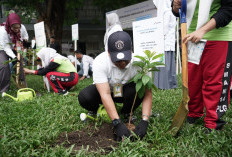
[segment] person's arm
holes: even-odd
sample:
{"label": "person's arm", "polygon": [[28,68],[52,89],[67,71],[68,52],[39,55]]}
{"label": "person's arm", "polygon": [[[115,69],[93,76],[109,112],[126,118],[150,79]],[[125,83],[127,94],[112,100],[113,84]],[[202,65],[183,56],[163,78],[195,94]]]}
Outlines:
{"label": "person's arm", "polygon": [[231,22],[232,18],[232,0],[221,0],[221,7],[219,9],[211,18],[214,18],[216,22],[216,28],[218,28],[223,27],[227,25]]}
{"label": "person's arm", "polygon": [[49,72],[53,71],[58,67],[59,67],[60,64],[59,64],[55,62],[50,62],[50,63],[47,67],[38,69],[39,70],[32,70],[25,68],[24,67],[24,72],[27,74],[32,74],[44,76],[45,75]]}
{"label": "person's arm", "polygon": [[198,43],[203,37],[206,33],[214,29],[215,27],[216,29],[216,22],[214,18],[213,18],[203,26],[197,30],[191,33],[186,35],[183,39],[183,41],[185,44],[189,42],[187,41],[190,41],[194,43]]}
{"label": "person's arm", "polygon": [[111,119],[111,120],[118,119],[119,119],[119,116],[116,109],[115,104],[113,101],[111,94],[111,92],[110,87],[108,82],[104,83],[96,83],[96,86],[99,93],[101,97],[102,102],[108,114]]}
{"label": "person's arm", "polygon": [[172,14],[173,12],[174,16],[179,17],[179,10],[181,7],[181,0],[173,0],[171,5],[172,9]]}
{"label": "person's arm", "polygon": [[96,86],[99,93],[101,97],[102,102],[109,116],[112,121],[112,122],[116,136],[116,140],[119,141],[121,141],[125,135],[126,138],[127,137],[129,137],[131,133],[130,133],[129,129],[125,126],[123,122],[122,123],[116,109],[115,104],[113,101],[111,94],[110,87],[108,82],[104,83],[97,83]]}
{"label": "person's arm", "polygon": [[152,105],[152,90],[150,90],[146,89],[144,97],[142,104],[142,119],[138,125],[136,127],[134,131],[135,134],[141,139],[146,135],[148,124],[149,118],[151,113]]}
{"label": "person's arm", "polygon": [[191,41],[194,43],[198,43],[203,37],[206,33],[216,28],[224,27],[225,26],[231,22],[232,18],[232,0],[222,0],[221,7],[212,17],[210,21],[209,21],[203,26],[194,32],[191,33],[186,35],[183,40],[184,43],[188,43],[186,42]]}
{"label": "person's arm", "polygon": [[13,59],[17,57],[16,56],[13,52],[11,48],[11,44],[10,46],[11,41],[9,39],[6,31],[4,30],[3,29],[0,33],[1,33],[0,38],[1,46],[2,44],[3,48],[7,55]]}
{"label": "person's arm", "polygon": [[152,104],[152,90],[150,90],[146,89],[144,97],[142,104],[142,118],[145,120],[149,120],[150,114],[151,114]]}

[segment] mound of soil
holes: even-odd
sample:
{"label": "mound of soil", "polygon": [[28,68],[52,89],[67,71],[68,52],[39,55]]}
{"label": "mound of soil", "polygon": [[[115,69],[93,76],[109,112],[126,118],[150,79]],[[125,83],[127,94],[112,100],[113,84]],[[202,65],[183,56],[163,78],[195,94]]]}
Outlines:
{"label": "mound of soil", "polygon": [[117,147],[118,145],[118,143],[113,139],[115,138],[113,133],[112,126],[112,125],[105,123],[104,123],[99,127],[101,128],[95,128],[94,124],[91,124],[85,128],[79,131],[72,132],[68,133],[63,133],[59,135],[57,142],[58,145],[63,144],[63,146],[68,148],[74,144],[75,144],[73,151],[75,151],[79,150],[83,148],[86,149],[88,145],[89,149],[87,150],[91,151],[95,151],[99,149],[104,149],[105,154],[107,154],[114,149],[111,148],[113,147]]}

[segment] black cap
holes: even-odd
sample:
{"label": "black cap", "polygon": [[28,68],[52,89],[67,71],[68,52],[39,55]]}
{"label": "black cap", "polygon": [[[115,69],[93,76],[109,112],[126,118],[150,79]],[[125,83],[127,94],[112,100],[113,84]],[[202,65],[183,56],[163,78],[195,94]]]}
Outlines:
{"label": "black cap", "polygon": [[118,61],[125,60],[129,61],[131,60],[132,52],[132,43],[131,38],[129,34],[123,31],[119,31],[110,35],[108,39],[108,51],[110,55],[112,62],[116,62]]}

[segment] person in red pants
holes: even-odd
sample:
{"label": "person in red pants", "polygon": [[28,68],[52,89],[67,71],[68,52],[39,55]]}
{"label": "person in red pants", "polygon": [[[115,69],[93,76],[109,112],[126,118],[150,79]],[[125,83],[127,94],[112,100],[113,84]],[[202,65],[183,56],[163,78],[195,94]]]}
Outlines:
{"label": "person in red pants", "polygon": [[[232,50],[232,0],[193,0],[187,2],[187,16],[188,34],[184,37],[183,42],[189,44],[196,49],[198,49],[198,43],[203,39],[207,40],[199,56],[199,60],[198,64],[189,61],[188,66],[188,83],[190,100],[188,104],[189,110],[187,121],[188,123],[193,124],[198,119],[204,115],[204,107],[206,112],[205,119],[204,118],[206,128],[205,133],[210,133],[214,129],[221,130],[225,123],[221,118],[227,110],[229,103],[230,95],[229,91],[231,82]],[[181,6],[181,0],[174,0],[172,8],[174,15],[178,16],[179,9]],[[199,54],[200,51],[194,51],[194,55]],[[189,49],[189,54],[193,49]]]}
{"label": "person in red pants", "polygon": [[32,74],[44,76],[46,75],[55,93],[66,95],[68,94],[68,90],[74,86],[78,83],[78,79],[79,77],[75,68],[71,62],[70,63],[69,59],[55,52],[57,51],[51,48],[43,48],[37,53],[38,59],[42,61],[43,68],[36,70],[32,70],[25,68],[24,67],[24,72],[28,74]]}

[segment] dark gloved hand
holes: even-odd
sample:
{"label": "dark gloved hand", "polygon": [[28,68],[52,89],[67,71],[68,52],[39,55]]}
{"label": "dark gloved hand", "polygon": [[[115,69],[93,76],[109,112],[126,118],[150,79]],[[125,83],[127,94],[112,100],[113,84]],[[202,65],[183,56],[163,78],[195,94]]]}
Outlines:
{"label": "dark gloved hand", "polygon": [[121,141],[123,136],[128,137],[129,137],[131,133],[130,132],[126,126],[121,122],[120,123],[115,126],[114,125],[114,130],[116,134],[116,139],[117,141]]}
{"label": "dark gloved hand", "polygon": [[135,129],[134,132],[141,140],[146,134],[148,125],[148,121],[142,120],[140,122]]}

